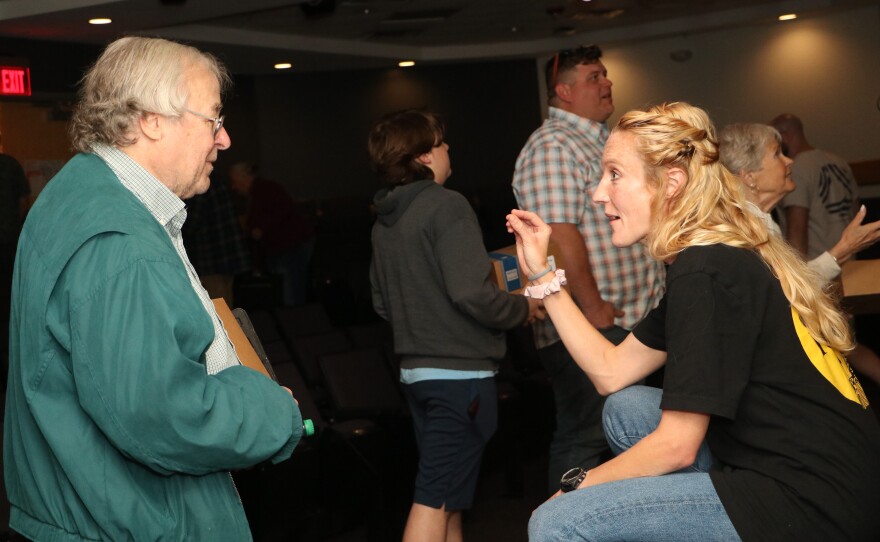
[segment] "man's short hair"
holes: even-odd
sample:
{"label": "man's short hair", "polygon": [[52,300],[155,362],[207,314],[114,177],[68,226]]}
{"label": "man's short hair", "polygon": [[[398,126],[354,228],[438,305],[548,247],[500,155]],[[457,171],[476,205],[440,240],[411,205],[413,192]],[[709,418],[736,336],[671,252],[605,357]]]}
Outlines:
{"label": "man's short hair", "polygon": [[133,144],[137,139],[133,125],[142,114],[150,112],[172,117],[181,117],[185,110],[188,94],[186,75],[189,68],[196,65],[204,66],[216,76],[222,93],[231,85],[231,78],[223,65],[213,56],[190,46],[158,38],[127,37],[111,42],[82,79],[78,102],[71,120],[70,130],[73,146],[77,151],[88,152],[96,142],[121,147]]}
{"label": "man's short hair", "polygon": [[393,186],[406,184],[414,181],[434,179],[433,170],[417,161],[419,156],[431,152],[432,148],[443,143],[445,136],[445,127],[441,118],[432,112],[416,109],[409,109],[391,113],[383,117],[371,130],[368,141],[368,149],[374,170],[382,181]]}
{"label": "man's short hair", "polygon": [[602,55],[601,49],[595,45],[587,45],[575,48],[562,50],[549,59],[545,65],[545,80],[549,99],[556,97],[555,87],[562,75],[572,70],[577,66],[597,63]]}
{"label": "man's short hair", "polygon": [[769,123],[781,133],[790,132],[795,134],[804,135],[804,130],[802,122],[797,116],[788,113],[778,115]]}

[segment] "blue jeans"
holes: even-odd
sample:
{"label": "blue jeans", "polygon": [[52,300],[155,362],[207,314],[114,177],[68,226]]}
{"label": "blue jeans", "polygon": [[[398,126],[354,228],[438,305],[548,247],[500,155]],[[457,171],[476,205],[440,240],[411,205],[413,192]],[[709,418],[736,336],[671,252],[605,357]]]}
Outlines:
{"label": "blue jeans", "polygon": [[[719,499],[707,472],[712,463],[712,456],[704,442],[693,465],[676,473],[661,476],[627,479],[589,487],[564,494],[541,505],[533,514],[529,523],[529,540],[533,542],[582,540],[591,542],[608,541],[696,542],[711,541],[727,542],[740,540]],[[626,450],[657,427],[661,412],[659,408],[661,391],[655,388],[632,386],[608,397],[603,414],[603,423],[610,446],[616,454]]]}
{"label": "blue jeans", "polygon": [[[602,428],[602,411],[604,399],[596,390],[593,384],[564,347],[560,341],[538,350],[539,358],[551,382],[554,396],[556,416],[556,426],[550,446],[548,476],[548,495],[558,491],[561,476],[568,470],[574,467],[592,468],[599,464],[601,455],[609,449]],[[630,333],[626,329],[616,326],[600,332],[611,342],[618,344]]]}

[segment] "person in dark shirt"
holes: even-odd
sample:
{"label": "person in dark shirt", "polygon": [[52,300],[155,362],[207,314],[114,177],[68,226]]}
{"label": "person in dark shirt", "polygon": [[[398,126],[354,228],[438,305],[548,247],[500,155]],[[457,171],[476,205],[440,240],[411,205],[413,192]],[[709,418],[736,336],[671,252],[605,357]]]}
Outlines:
{"label": "person in dark shirt", "polygon": [[229,307],[235,307],[233,289],[235,276],[250,268],[250,260],[246,243],[229,186],[221,181],[213,183],[206,193],[193,197],[187,202],[188,218],[182,230],[183,238],[189,258],[199,276],[201,282],[212,298],[223,298]]}
{"label": "person in dark shirt", "polygon": [[[545,273],[550,227],[534,214],[516,209],[508,217],[508,229],[516,234],[518,255],[525,272],[536,278],[526,289],[527,295],[541,299],[572,356],[607,399],[602,421],[615,458],[591,470],[573,469],[563,477],[561,491],[535,511],[528,526],[531,541],[586,540],[766,541],[875,540],[880,530],[880,516],[876,512],[876,489],[880,483],[880,425],[843,354],[855,346],[848,322],[799,255],[748,208],[739,179],[719,162],[718,141],[706,112],[681,102],[625,113],[610,136],[603,157],[603,176],[593,200],[604,208],[615,245],[645,244],[655,259],[668,263],[666,296],[618,347],[613,345],[588,323],[564,289],[565,272]],[[660,367],[665,367],[663,390],[633,385]]]}
{"label": "person in dark shirt", "polygon": [[253,264],[258,271],[267,271],[282,276],[283,300],[286,305],[300,305],[305,302],[308,284],[308,267],[314,245],[315,233],[314,227],[305,214],[301,211],[285,189],[276,182],[259,176],[257,165],[245,162],[233,164],[229,172],[233,190],[245,197],[244,230],[251,241]]}
{"label": "person in dark shirt", "polygon": [[8,357],[8,337],[11,282],[17,243],[24,217],[28,207],[30,192],[28,180],[19,162],[10,155],[3,153],[2,140],[0,138],[0,365],[0,383],[5,387]]}

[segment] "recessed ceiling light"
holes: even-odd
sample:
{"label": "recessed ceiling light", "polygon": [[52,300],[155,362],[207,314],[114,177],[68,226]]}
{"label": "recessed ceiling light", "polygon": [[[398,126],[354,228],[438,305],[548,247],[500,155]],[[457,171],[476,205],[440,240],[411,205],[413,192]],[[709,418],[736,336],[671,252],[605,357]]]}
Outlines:
{"label": "recessed ceiling light", "polygon": [[281,70],[293,68],[291,63],[284,62],[286,63],[276,63],[274,66],[275,69]]}
{"label": "recessed ceiling light", "polygon": [[112,23],[112,20],[109,18],[93,18],[88,21],[88,23],[94,25],[103,25]]}
{"label": "recessed ceiling light", "polygon": [[415,65],[415,62],[411,60],[407,60],[403,61],[400,61],[398,64],[399,67],[411,67]]}
{"label": "recessed ceiling light", "polygon": [[778,18],[779,21],[784,21],[793,20],[797,18],[797,16],[795,13],[792,13],[788,14],[780,15]]}

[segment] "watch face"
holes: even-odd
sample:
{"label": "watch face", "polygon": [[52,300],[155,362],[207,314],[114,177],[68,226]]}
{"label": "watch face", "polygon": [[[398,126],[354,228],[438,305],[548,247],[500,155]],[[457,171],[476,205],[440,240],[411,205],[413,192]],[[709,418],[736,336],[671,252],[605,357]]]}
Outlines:
{"label": "watch face", "polygon": [[570,484],[576,480],[580,475],[583,471],[583,469],[579,467],[571,469],[564,473],[561,479],[561,484]]}
{"label": "watch face", "polygon": [[571,469],[564,474],[561,479],[560,484],[562,491],[565,492],[571,491],[577,488],[577,487],[584,478],[585,472],[583,468],[577,467]]}

